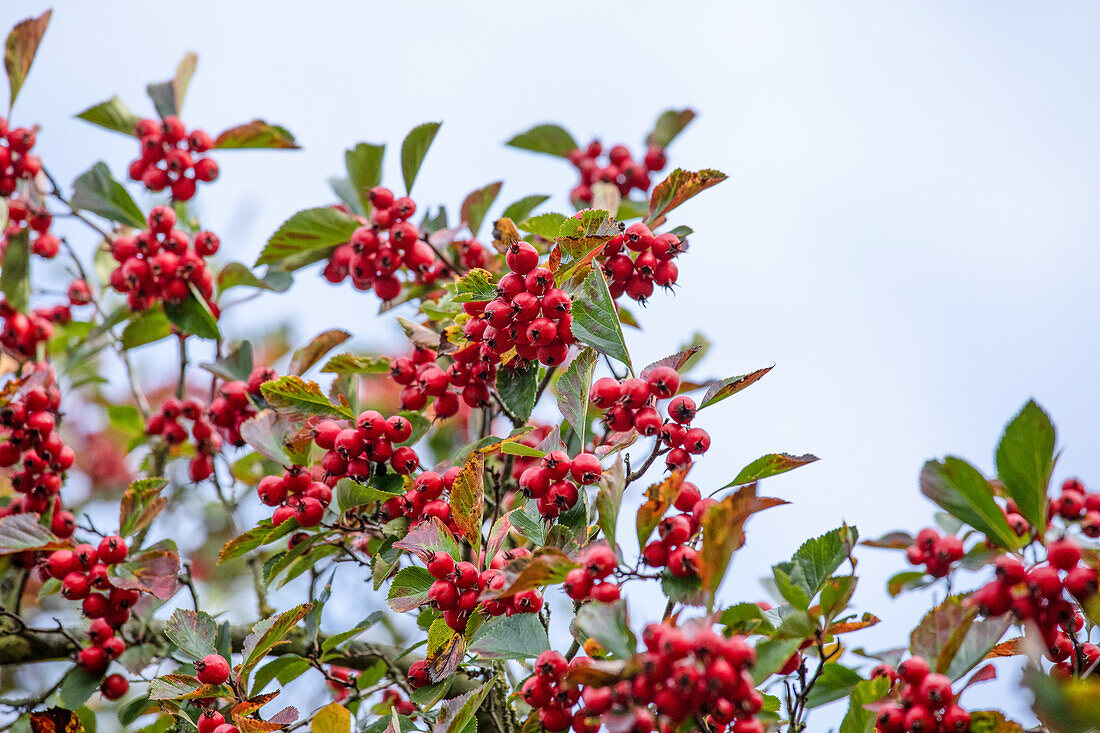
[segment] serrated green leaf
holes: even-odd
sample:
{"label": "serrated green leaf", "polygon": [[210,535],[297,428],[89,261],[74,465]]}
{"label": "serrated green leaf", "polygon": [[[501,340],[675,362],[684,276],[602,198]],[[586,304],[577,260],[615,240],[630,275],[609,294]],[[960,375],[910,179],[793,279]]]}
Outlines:
{"label": "serrated green leaf", "polygon": [[943,462],[929,461],[923,467],[920,478],[921,492],[949,513],[984,534],[999,546],[1011,550],[1018,548],[1022,541],[1009,526],[1004,514],[994,500],[993,488],[978,470],[962,459],[949,456]]}
{"label": "serrated green leaf", "polygon": [[539,369],[538,364],[533,362],[521,367],[512,368],[508,366],[501,367],[498,371],[496,377],[496,389],[501,400],[516,417],[525,422],[529,419],[535,406]]}
{"label": "serrated green leaf", "polygon": [[416,127],[407,135],[402,144],[401,153],[401,162],[403,177],[407,192],[411,194],[413,185],[423,161],[442,123],[438,122],[422,123]]}
{"label": "serrated green leaf", "polygon": [[568,158],[568,154],[577,148],[577,144],[569,133],[563,128],[555,124],[541,124],[511,138],[506,144],[512,147]]}
{"label": "serrated green leaf", "polygon": [[551,212],[547,212],[534,217],[528,218],[517,223],[517,228],[523,231],[537,235],[546,239],[552,240],[556,238],[563,223],[567,220],[567,216],[557,213]]}
{"label": "serrated green leaf", "polygon": [[209,306],[194,284],[189,284],[190,291],[188,296],[179,303],[164,302],[164,311],[169,321],[185,333],[212,340],[220,340],[221,336],[217,322]]}
{"label": "serrated green leaf", "polygon": [[502,214],[503,217],[511,219],[514,222],[519,222],[528,218],[535,209],[551,197],[547,195],[529,195],[509,205]]}
{"label": "serrated green leaf", "polygon": [[181,651],[195,659],[200,659],[215,652],[215,643],[218,631],[216,621],[205,611],[194,611],[187,609],[177,609],[166,623],[164,633]]}
{"label": "serrated green leaf", "polygon": [[621,362],[633,371],[632,366],[621,328],[605,276],[599,267],[593,267],[573,295],[572,314],[573,318],[572,331],[577,340],[592,347],[597,351]]}
{"label": "serrated green leaf", "polygon": [[26,312],[29,306],[30,290],[30,275],[29,266],[30,250],[28,230],[23,228],[19,232],[7,237],[7,241],[3,254],[2,266],[0,266],[0,287],[9,306],[18,312]]}
{"label": "serrated green leaf", "polygon": [[353,420],[355,416],[348,407],[331,403],[317,384],[303,379],[295,375],[289,375],[261,384],[261,392],[269,404],[277,410],[291,414],[312,416],[317,415],[340,417]]}
{"label": "serrated green leaf", "polygon": [[1048,488],[1055,460],[1056,430],[1049,417],[1034,400],[1028,402],[1007,426],[996,450],[996,462],[998,477],[1019,509],[1021,515],[1035,527],[1045,526],[1046,520]]}
{"label": "serrated green leaf", "polygon": [[313,253],[320,253],[348,241],[359,224],[355,218],[333,207],[318,207],[297,212],[283,223],[269,239],[257,261],[256,265],[267,264],[276,264],[291,257]]}
{"label": "serrated green leaf", "polygon": [[128,109],[118,96],[114,96],[109,100],[92,106],[77,115],[75,115],[79,118],[106,129],[133,136],[136,123],[140,120],[139,116]]}
{"label": "serrated green leaf", "polygon": [[558,379],[555,387],[557,395],[557,405],[562,415],[578,435],[580,444],[584,444],[584,433],[587,427],[587,418],[589,403],[589,395],[597,357],[596,351],[591,348],[583,348],[569,364]]}
{"label": "serrated green leaf", "polygon": [[73,185],[73,192],[70,202],[74,209],[89,211],[110,220],[141,229],[146,226],[146,217],[120,182],[114,179],[105,163],[100,162],[76,178]]}
{"label": "serrated green leaf", "polygon": [[345,152],[345,164],[349,180],[364,212],[369,213],[372,207],[369,198],[369,193],[371,189],[379,185],[381,181],[385,145],[377,145],[365,143],[360,143]]}
{"label": "serrated green leaf", "polygon": [[425,568],[413,566],[400,569],[392,580],[387,597],[387,602],[391,609],[399,613],[409,611],[422,605],[428,601],[428,593],[435,580]]}

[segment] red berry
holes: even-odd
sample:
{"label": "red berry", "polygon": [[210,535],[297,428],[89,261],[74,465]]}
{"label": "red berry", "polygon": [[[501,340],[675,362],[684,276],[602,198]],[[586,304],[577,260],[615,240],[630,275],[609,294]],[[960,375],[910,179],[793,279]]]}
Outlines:
{"label": "red berry", "polygon": [[1051,542],[1047,545],[1047,558],[1052,566],[1061,570],[1068,570],[1077,565],[1081,558],[1081,554],[1079,546],[1072,539],[1066,538],[1062,538]]}
{"label": "red berry", "polygon": [[128,548],[126,543],[122,537],[115,535],[103,538],[97,549],[97,554],[99,561],[109,565],[124,561],[128,552]]}
{"label": "red berry", "polygon": [[104,697],[111,700],[116,700],[124,696],[129,691],[129,681],[123,676],[117,673],[107,676],[101,684],[100,689]]}
{"label": "red berry", "polygon": [[651,394],[660,399],[670,398],[675,395],[676,391],[679,389],[680,381],[679,375],[676,370],[666,366],[659,366],[650,371],[646,378]]}
{"label": "red berry", "polygon": [[227,660],[219,654],[209,654],[196,662],[195,665],[198,679],[204,684],[219,685],[224,683],[228,679],[230,672],[230,666]]}

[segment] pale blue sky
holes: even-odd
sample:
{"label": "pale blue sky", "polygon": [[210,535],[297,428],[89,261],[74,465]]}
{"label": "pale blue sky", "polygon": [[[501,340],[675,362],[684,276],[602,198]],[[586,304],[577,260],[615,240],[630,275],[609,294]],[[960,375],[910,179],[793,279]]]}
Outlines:
{"label": "pale blue sky", "polygon": [[[84,107],[119,93],[135,111],[150,113],[143,84],[166,78],[187,49],[201,56],[183,118],[212,132],[258,116],[291,128],[305,149],[298,152],[227,152],[218,156],[223,177],[199,195],[206,225],[223,234],[224,251],[249,262],[278,223],[298,209],[329,202],[325,178],[340,171],[343,148],[360,140],[397,144],[409,128],[428,119],[445,121],[416,185],[417,201],[456,208],[467,191],[503,178],[502,204],[529,193],[552,193],[560,211],[574,172],[558,161],[504,148],[503,140],[538,121],[559,121],[583,141],[595,134],[636,147],[659,110],[691,105],[700,116],[669,152],[674,166],[721,168],[731,179],[678,210],[674,220],[696,229],[676,297],[657,296],[643,316],[646,332],[629,334],[638,363],[670,354],[696,323],[716,342],[703,370],[721,377],[776,363],[763,382],[702,415],[717,448],[695,471],[697,482],[713,489],[760,453],[814,451],[821,463],[764,483],[763,491],[795,502],[750,520],[748,546],[737,556],[724,594],[734,600],[760,597],[757,578],[806,538],[848,520],[869,536],[897,527],[919,528],[933,513],[915,487],[922,461],[952,451],[988,470],[1000,426],[1032,395],[1054,415],[1065,447],[1058,473],[1100,477],[1096,445],[1097,233],[1100,215],[1097,7],[1091,4],[958,3],[359,3],[355,2],[61,3],[15,112],[18,123],[41,122],[39,150],[59,179],[66,182],[101,157],[121,176],[135,143],[71,118]],[[289,296],[263,299],[227,321],[225,331],[241,335],[256,323],[290,319],[300,340],[332,325],[349,328],[363,345],[393,343],[399,333],[392,321],[374,319],[375,301],[306,273]],[[901,556],[866,550],[858,602],[888,621],[851,642],[874,648],[900,641],[926,606],[923,598],[886,602],[882,583],[904,564]],[[48,5],[8,0],[0,11],[4,27]],[[968,692],[969,704],[1003,702],[1003,688]],[[386,180],[399,181],[392,153]]]}

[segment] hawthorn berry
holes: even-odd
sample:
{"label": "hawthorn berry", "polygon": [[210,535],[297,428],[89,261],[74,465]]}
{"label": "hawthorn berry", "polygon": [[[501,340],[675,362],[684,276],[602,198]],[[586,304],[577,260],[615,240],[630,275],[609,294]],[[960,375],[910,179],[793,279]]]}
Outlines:
{"label": "hawthorn berry", "polygon": [[195,666],[198,678],[203,684],[219,685],[224,683],[229,678],[230,670],[230,666],[227,660],[221,654],[209,654],[196,662]]}

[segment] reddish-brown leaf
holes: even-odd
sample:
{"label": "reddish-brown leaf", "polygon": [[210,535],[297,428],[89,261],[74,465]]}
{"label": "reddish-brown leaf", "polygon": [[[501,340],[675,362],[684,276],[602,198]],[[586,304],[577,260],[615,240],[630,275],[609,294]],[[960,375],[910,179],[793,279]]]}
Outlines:
{"label": "reddish-brown leaf", "polygon": [[757,496],[755,483],[744,486],[709,509],[702,519],[703,544],[697,559],[699,575],[704,589],[713,597],[724,576],[733,553],[745,544],[744,524],[752,514],[788,503],[781,499]]}
{"label": "reddish-brown leaf", "polygon": [[506,580],[505,586],[499,591],[488,591],[481,596],[485,599],[499,598],[511,596],[522,591],[555,583],[562,582],[569,571],[580,566],[561,551],[552,547],[547,547],[536,550],[531,556],[515,559],[503,569],[502,573]]}

